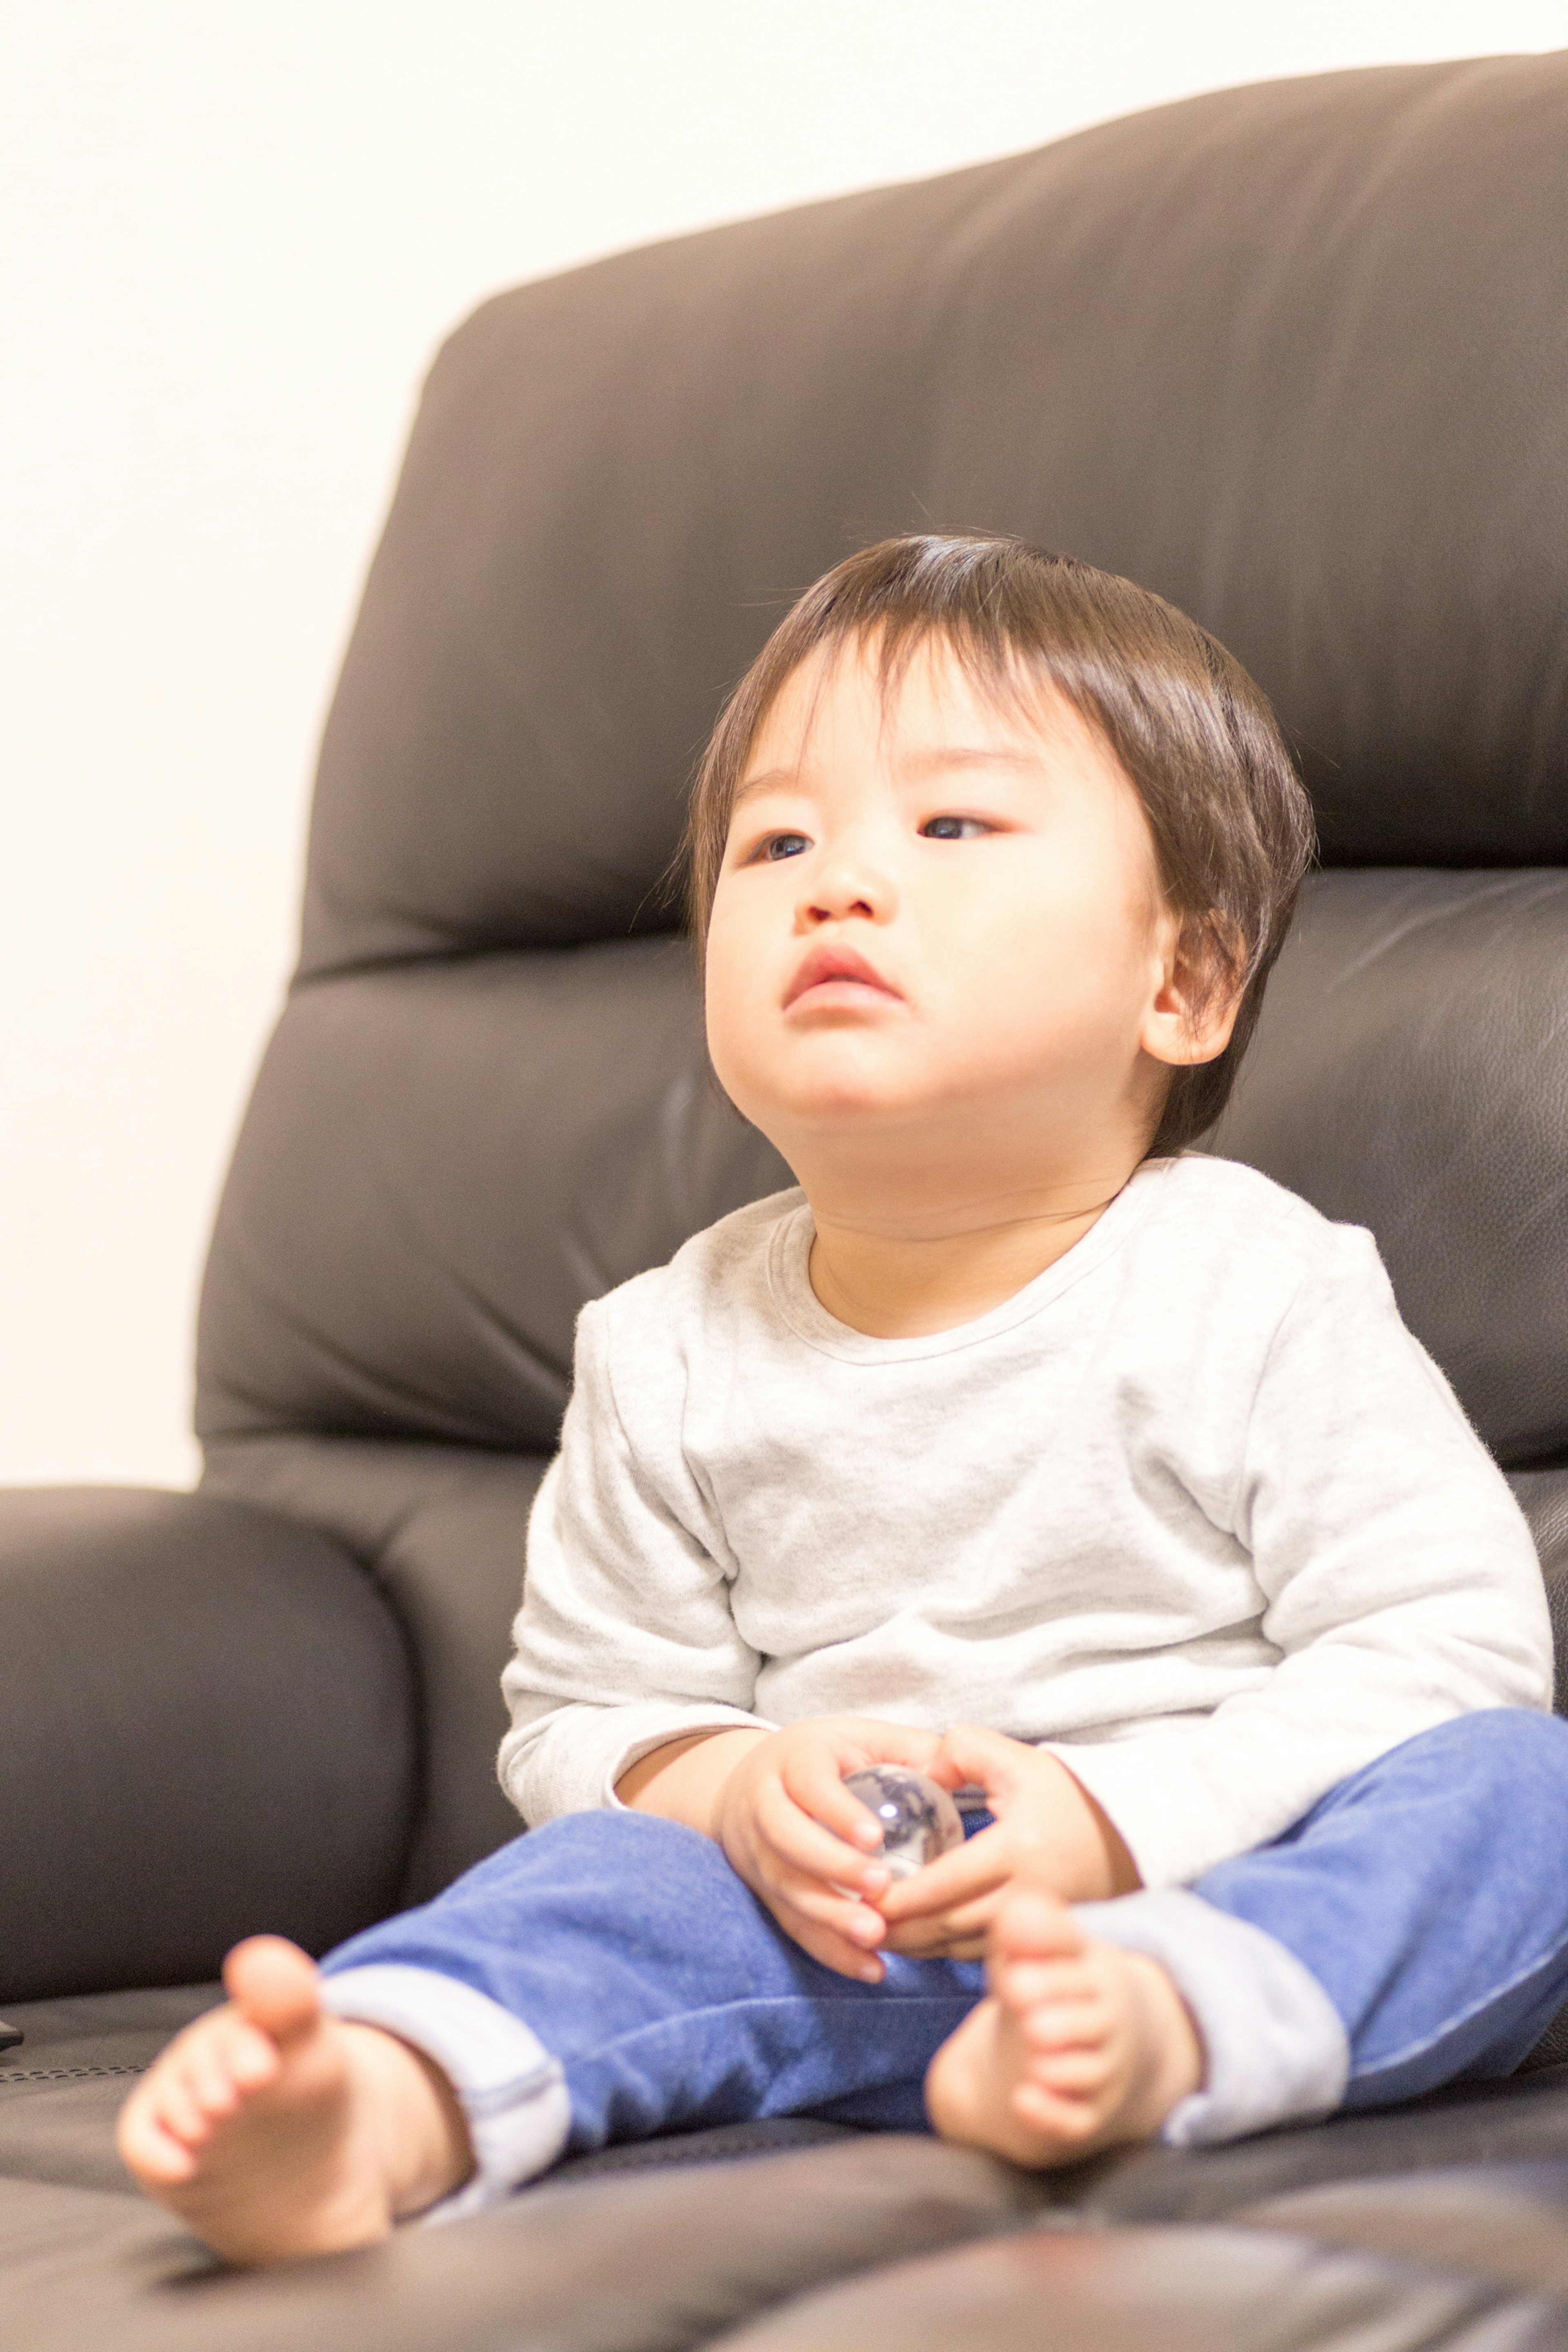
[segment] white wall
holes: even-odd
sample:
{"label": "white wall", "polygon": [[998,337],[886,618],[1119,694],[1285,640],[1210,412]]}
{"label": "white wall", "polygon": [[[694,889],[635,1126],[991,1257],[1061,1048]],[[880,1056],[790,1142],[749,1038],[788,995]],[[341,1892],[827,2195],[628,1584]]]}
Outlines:
{"label": "white wall", "polygon": [[1321,0],[1310,11],[1226,0],[0,0],[0,1481],[188,1481],[197,1466],[188,1433],[190,1335],[205,1234],[237,1118],[291,959],[302,825],[315,737],[422,370],[438,335],[486,291],[605,250],[734,215],[1024,148],[1084,123],[1221,84],[1351,65],[1568,45],[1568,0]]}

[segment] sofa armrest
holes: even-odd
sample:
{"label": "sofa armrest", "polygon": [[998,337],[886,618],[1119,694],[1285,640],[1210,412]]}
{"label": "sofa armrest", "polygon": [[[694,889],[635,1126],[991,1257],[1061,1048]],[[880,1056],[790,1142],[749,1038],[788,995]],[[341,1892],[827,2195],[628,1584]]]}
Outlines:
{"label": "sofa armrest", "polygon": [[200,1496],[126,1488],[0,1490],[0,2000],[211,1979],[228,1944],[249,1932],[279,1931],[318,1952],[392,1907],[413,1816],[416,1767],[413,1681],[398,1625],[363,1569],[328,1536],[256,1506]]}

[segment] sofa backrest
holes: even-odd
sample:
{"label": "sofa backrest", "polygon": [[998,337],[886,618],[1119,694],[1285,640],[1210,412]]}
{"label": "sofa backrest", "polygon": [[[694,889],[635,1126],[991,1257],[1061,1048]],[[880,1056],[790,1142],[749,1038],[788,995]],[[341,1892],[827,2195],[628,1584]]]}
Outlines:
{"label": "sofa backrest", "polygon": [[[502,295],[459,329],[435,364],[327,728],[313,817],[300,968],[258,1081],[218,1219],[200,1321],[198,1422],[215,1478],[331,1523],[378,1560],[436,1496],[487,1496],[491,1596],[517,1590],[524,1460],[549,1451],[566,1391],[576,1307],[786,1174],[707,1078],[690,967],[668,882],[692,762],[724,691],[799,588],[858,542],[905,528],[1008,530],[1134,576],[1173,598],[1235,648],[1275,699],[1318,805],[1325,856],[1220,1144],[1379,1234],[1405,1306],[1506,1463],[1542,1465],[1568,1449],[1568,55],[1383,69],[1230,90],[1100,128],[1027,155],[672,242]],[[437,1613],[449,1548],[415,1577]]]}

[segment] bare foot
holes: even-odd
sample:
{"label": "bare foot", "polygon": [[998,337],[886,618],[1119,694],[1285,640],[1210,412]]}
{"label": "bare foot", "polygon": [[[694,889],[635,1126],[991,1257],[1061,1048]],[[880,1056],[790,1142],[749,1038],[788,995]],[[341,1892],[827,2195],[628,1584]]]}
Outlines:
{"label": "bare foot", "polygon": [[994,1923],[988,1962],[989,1993],[938,2052],[926,2075],[926,2101],[933,2125],[941,2135],[1037,2168],[1075,2161],[1110,2145],[1152,2137],[1180,2100],[1201,2085],[1205,2067],[1201,2042],[1188,2011],[1165,1969],[1149,1958],[1087,1939],[1068,1906],[1048,1890],[1023,1883],[1010,1895]]}
{"label": "bare foot", "polygon": [[317,1967],[299,1948],[278,1937],[258,1937],[235,1947],[224,1969],[230,2003],[195,2021],[174,2039],[130,2096],[119,2118],[118,2151],[138,2182],[228,2261],[249,2264],[365,2245],[388,2236],[395,2221],[437,2200],[468,2178],[473,2158],[462,2112],[444,2075],[409,2045],[378,2028],[334,2019],[321,2008]]}

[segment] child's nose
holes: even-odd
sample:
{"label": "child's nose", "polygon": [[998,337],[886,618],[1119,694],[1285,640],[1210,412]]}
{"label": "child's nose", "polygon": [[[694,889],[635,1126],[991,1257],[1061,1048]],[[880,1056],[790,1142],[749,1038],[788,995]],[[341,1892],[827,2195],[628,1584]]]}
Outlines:
{"label": "child's nose", "polygon": [[892,877],[875,857],[840,854],[819,866],[803,897],[803,913],[815,924],[857,917],[875,921],[888,919],[896,906],[896,891]]}

